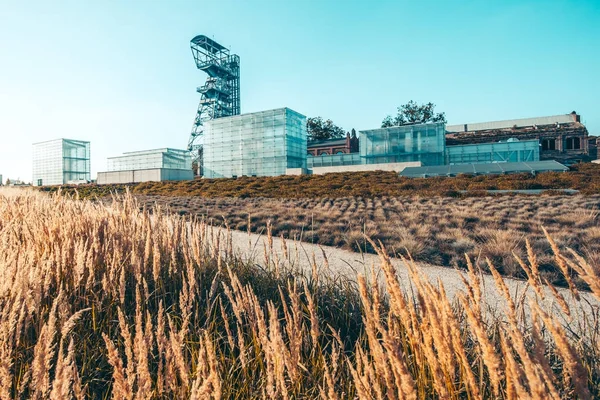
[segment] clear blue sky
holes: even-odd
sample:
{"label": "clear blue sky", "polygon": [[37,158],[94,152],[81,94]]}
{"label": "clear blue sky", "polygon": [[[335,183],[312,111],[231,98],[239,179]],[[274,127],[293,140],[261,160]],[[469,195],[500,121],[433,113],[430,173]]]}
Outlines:
{"label": "clear blue sky", "polygon": [[162,147],[185,148],[200,96],[194,90],[207,78],[195,68],[189,47],[190,38],[202,33],[224,44],[241,57],[242,113],[286,106],[306,115],[328,117],[347,130],[376,128],[384,117],[406,101],[435,102],[438,111],[445,111],[450,124],[569,113],[576,109],[592,134],[600,134],[600,0],[547,1],[400,1],[305,0],[87,1],[57,1],[0,0],[0,175],[31,181],[31,143],[62,137],[92,141],[92,177],[106,168],[106,157],[130,151]]}

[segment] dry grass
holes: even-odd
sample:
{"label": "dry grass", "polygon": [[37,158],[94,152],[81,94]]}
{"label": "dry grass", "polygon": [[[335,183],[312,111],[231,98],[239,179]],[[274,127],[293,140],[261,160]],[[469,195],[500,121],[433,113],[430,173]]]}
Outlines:
{"label": "dry grass", "polygon": [[560,196],[523,196],[473,197],[460,199],[445,197],[402,197],[295,199],[244,199],[156,196],[137,196],[140,202],[151,208],[158,204],[182,215],[194,215],[216,224],[224,223],[234,229],[263,233],[270,220],[272,235],[358,251],[375,252],[364,238],[365,234],[376,241],[380,241],[392,253],[410,253],[415,260],[440,265],[466,267],[465,254],[476,260],[479,267],[488,270],[485,258],[491,258],[502,274],[525,279],[526,275],[512,254],[524,255],[525,238],[529,238],[539,259],[541,275],[554,284],[563,285],[567,283],[554,263],[552,251],[541,228],[545,227],[559,245],[571,247],[596,264],[600,261],[600,195],[564,195]]}
{"label": "dry grass", "polygon": [[[255,198],[259,197],[288,199],[293,198],[336,198],[358,196],[364,197],[387,196],[391,197],[416,195],[428,197],[435,196],[464,197],[484,195],[486,190],[563,189],[576,189],[585,194],[600,194],[600,164],[583,163],[572,166],[569,172],[561,173],[553,172],[541,173],[534,176],[530,174],[521,174],[478,176],[467,175],[454,177],[424,178],[404,178],[393,172],[353,172],[308,176],[242,177],[235,179],[201,179],[193,181],[167,182],[149,182],[125,185],[87,185],[66,187],[62,190],[73,191],[77,189],[82,198],[107,196],[114,192],[124,192],[128,187],[133,194],[178,196]],[[40,190],[54,192],[58,187],[45,187]]]}
{"label": "dry grass", "polygon": [[[458,303],[451,303],[442,284],[427,281],[414,263],[408,260],[413,290],[406,292],[385,252],[372,242],[368,243],[380,253],[384,287],[360,275],[356,282],[305,275],[293,269],[289,260],[274,260],[268,248],[261,266],[235,259],[224,236],[216,236],[209,226],[155,210],[152,215],[142,210],[131,196],[108,205],[26,193],[10,197],[0,196],[0,398],[104,398],[127,399],[174,398],[212,399],[227,398],[313,399],[496,398],[592,398],[600,395],[600,326],[597,316],[600,299],[600,277],[595,265],[553,243],[558,271],[572,271],[593,290],[592,313],[570,320],[583,300],[572,287],[573,302],[561,302],[561,293],[542,290],[538,261],[530,246],[520,261],[535,292],[515,299],[490,261],[489,269],[506,301],[495,310],[487,310],[481,297],[485,294],[476,267],[470,266]],[[551,303],[563,303],[564,311],[551,311]]]}

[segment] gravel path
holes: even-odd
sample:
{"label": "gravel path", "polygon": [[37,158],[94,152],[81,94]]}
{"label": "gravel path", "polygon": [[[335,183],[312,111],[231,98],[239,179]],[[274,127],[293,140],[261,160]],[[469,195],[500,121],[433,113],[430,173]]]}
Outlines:
{"label": "gravel path", "polygon": [[[341,276],[355,281],[358,272],[368,276],[372,265],[378,273],[381,261],[378,255],[357,253],[332,247],[322,246],[301,242],[272,238],[272,251],[267,252],[273,254],[273,259],[277,259],[281,262],[288,260],[293,266],[298,267],[310,274],[315,262],[319,274],[334,277]],[[268,236],[232,230],[230,231],[231,245],[233,252],[244,260],[250,260],[265,266],[265,248],[269,248]],[[460,272],[452,268],[435,266],[418,263],[421,272],[433,282],[441,282],[450,298],[454,298],[459,291],[464,289],[464,285],[460,277]],[[577,302],[567,289],[558,289],[569,304],[575,317],[583,313],[588,313],[599,308],[600,304],[595,297],[588,293],[582,293],[582,301]],[[484,298],[491,310],[503,309],[504,300],[498,292],[492,276],[484,273],[482,277]],[[523,281],[505,278],[506,285],[515,298],[525,295],[534,296],[533,290]],[[391,259],[401,281],[406,284],[406,289],[410,290],[410,282],[408,270],[400,259]],[[547,304],[554,308],[557,318],[566,318],[558,310],[558,304]],[[548,302],[554,302],[550,289],[546,288]],[[225,236],[227,232],[221,228],[213,228],[217,232]],[[384,281],[379,274],[380,282]]]}

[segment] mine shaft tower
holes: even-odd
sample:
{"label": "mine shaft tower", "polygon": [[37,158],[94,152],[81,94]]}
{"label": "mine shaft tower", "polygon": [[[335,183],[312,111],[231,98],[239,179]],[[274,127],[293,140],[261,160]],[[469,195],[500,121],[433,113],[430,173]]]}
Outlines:
{"label": "mine shaft tower", "polygon": [[203,35],[198,35],[192,39],[190,43],[191,49],[197,68],[206,73],[208,77],[204,85],[197,88],[197,92],[202,94],[188,143],[188,150],[192,152],[193,158],[197,165],[199,174],[201,174],[202,160],[202,146],[203,124],[208,120],[231,116],[240,114],[240,59],[238,55],[230,54],[228,49],[211,39]]}

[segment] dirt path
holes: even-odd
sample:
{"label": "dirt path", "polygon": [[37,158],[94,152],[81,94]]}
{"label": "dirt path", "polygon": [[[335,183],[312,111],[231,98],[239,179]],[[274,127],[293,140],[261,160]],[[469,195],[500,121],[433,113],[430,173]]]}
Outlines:
{"label": "dirt path", "polygon": [[[240,256],[244,260],[250,260],[265,266],[265,247],[268,253],[274,254],[272,259],[281,262],[290,262],[293,266],[298,267],[310,274],[315,262],[319,275],[327,274],[331,277],[342,276],[355,281],[358,272],[368,276],[371,266],[375,267],[376,273],[380,271],[379,265],[381,261],[378,255],[357,253],[332,247],[322,246],[301,242],[272,238],[272,251],[269,251],[269,241],[268,236],[231,230],[229,234],[231,239],[231,247],[235,255]],[[421,272],[433,282],[441,282],[450,298],[454,298],[459,291],[464,290],[464,285],[460,277],[460,272],[452,268],[435,266],[418,263]],[[575,317],[599,308],[600,304],[590,293],[582,293],[582,301],[576,301],[567,289],[558,289],[570,306]],[[484,297],[491,310],[503,310],[504,301],[497,289],[492,276],[484,273],[481,278],[484,286]],[[505,282],[514,298],[520,298],[524,295],[529,296],[534,296],[533,290],[523,281],[505,278]],[[410,280],[408,270],[400,259],[391,259],[401,281],[406,284],[406,289],[410,291]],[[555,301],[551,294],[550,289],[546,288],[548,303],[555,311],[556,318],[565,318]],[[221,228],[213,228],[215,233],[220,233],[224,237],[228,232]],[[384,281],[379,273],[380,281]],[[563,323],[568,324],[566,318]]]}

